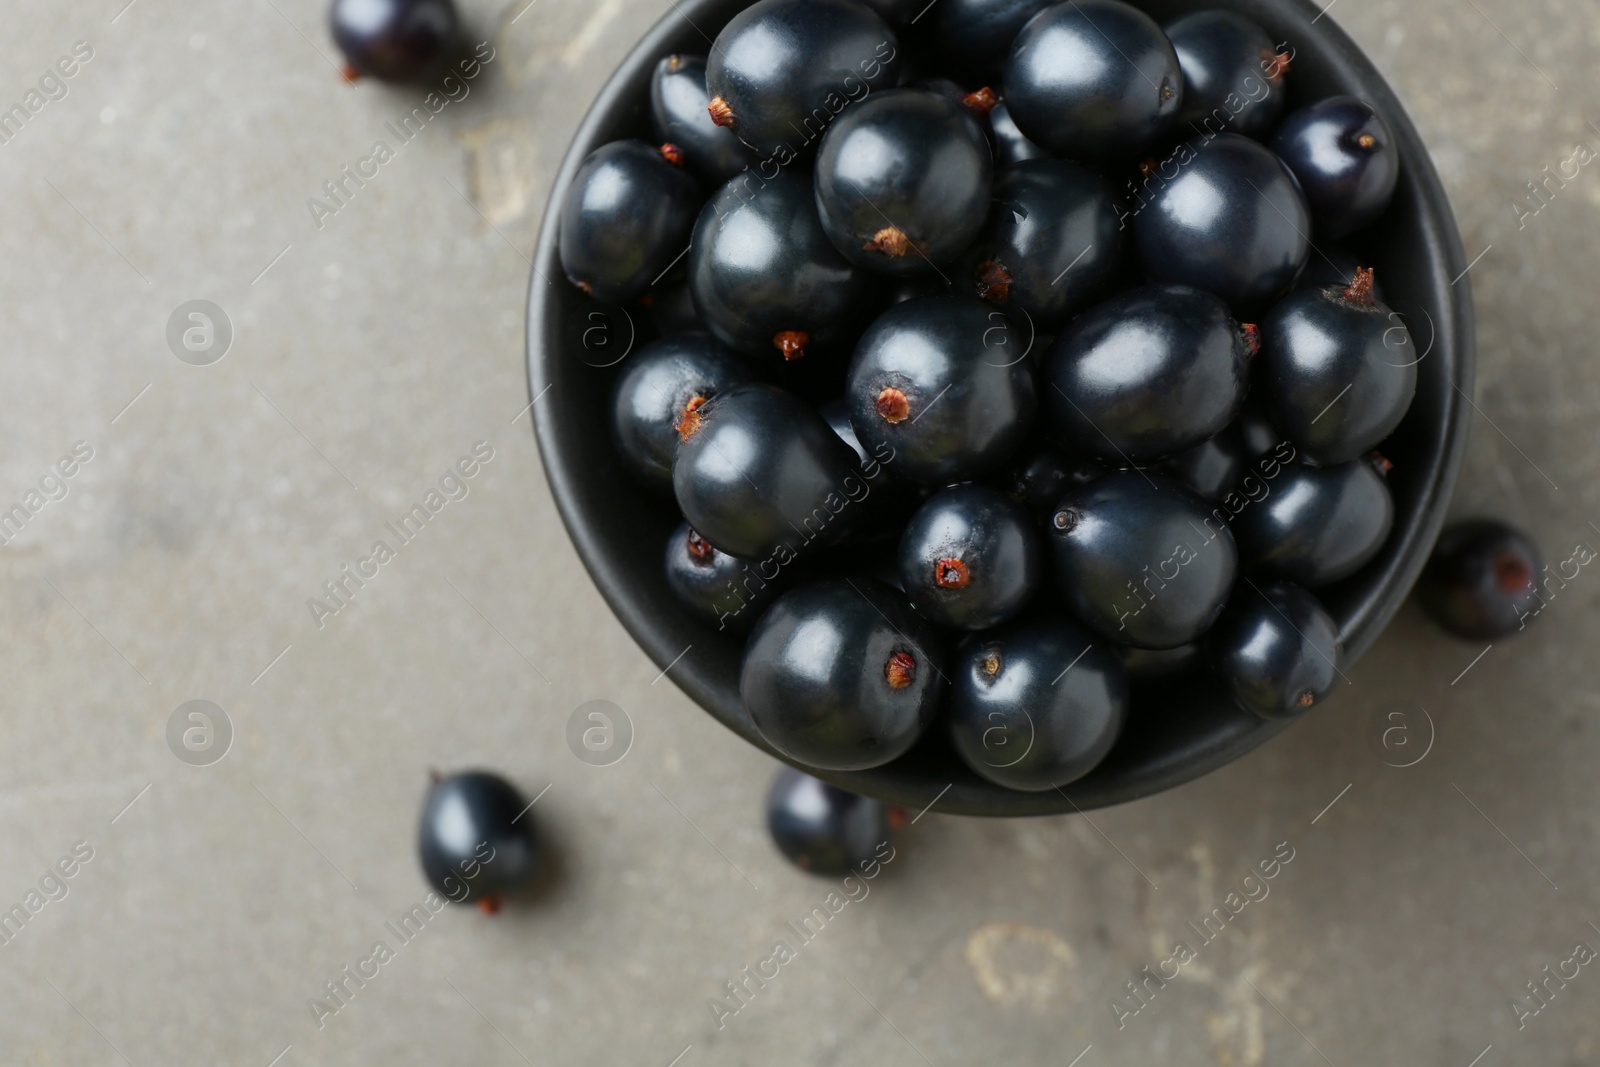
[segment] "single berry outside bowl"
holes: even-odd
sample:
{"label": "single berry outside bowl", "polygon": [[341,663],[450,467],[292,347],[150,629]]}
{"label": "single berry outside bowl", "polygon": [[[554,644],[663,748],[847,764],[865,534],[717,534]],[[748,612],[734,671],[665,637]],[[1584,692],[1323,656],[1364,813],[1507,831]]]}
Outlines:
{"label": "single berry outside bowl", "polygon": [[[652,69],[663,55],[704,51],[706,41],[749,0],[686,0],[649,31],[604,87],[577,130],[554,184],[535,257],[528,310],[529,385],[534,427],[551,491],[579,555],[609,606],[653,661],[691,698],[748,742],[781,759],[763,739],[738,695],[742,642],[692,617],[673,597],[660,566],[661,546],[680,521],[670,501],[616,489],[631,483],[609,441],[606,406],[625,351],[651,337],[646,314],[596,302],[565,281],[556,249],[556,222],[567,187],[585,156],[616,138],[650,138],[649,85]],[[1316,594],[1336,620],[1348,667],[1375,641],[1410,591],[1440,530],[1463,455],[1471,408],[1474,355],[1470,277],[1451,209],[1419,135],[1393,92],[1359,49],[1312,0],[1141,0],[1137,5],[1161,23],[1193,11],[1221,7],[1250,18],[1296,49],[1287,110],[1329,95],[1351,94],[1375,103],[1392,125],[1401,160],[1401,178],[1384,224],[1365,233],[1357,252],[1382,278],[1388,304],[1404,317],[1420,357],[1416,397],[1405,420],[1384,448],[1396,510],[1393,531],[1379,555],[1359,573]],[[1025,794],[990,784],[963,765],[941,729],[933,729],[904,756],[879,768],[818,775],[847,789],[911,808],[990,816],[1053,814],[1122,803],[1181,785],[1235,760],[1290,725],[1244,713],[1204,672],[1179,673],[1134,683],[1127,727],[1110,755],[1088,775],[1059,790]]]}

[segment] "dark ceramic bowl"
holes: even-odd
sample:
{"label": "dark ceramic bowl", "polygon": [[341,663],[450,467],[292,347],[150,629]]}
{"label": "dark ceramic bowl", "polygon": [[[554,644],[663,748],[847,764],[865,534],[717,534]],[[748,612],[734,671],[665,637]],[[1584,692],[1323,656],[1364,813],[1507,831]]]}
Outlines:
{"label": "dark ceramic bowl", "polygon": [[[696,621],[677,605],[662,576],[662,546],[679,519],[671,503],[636,488],[614,451],[608,436],[607,398],[617,365],[647,332],[644,312],[596,304],[563,279],[556,248],[559,205],[583,157],[607,141],[634,136],[649,140],[648,81],[656,60],[673,52],[705,53],[719,28],[750,0],[684,0],[646,35],[605,86],[574,137],[553,188],[536,254],[528,311],[528,363],[535,429],[552,494],[579,553],[608,604],[642,647],[676,684],[731,730],[780,759],[755,728],[737,692],[742,644]],[[1416,397],[1407,418],[1382,450],[1395,464],[1389,480],[1396,502],[1395,528],[1380,556],[1355,576],[1318,593],[1338,620],[1349,664],[1371,645],[1405,599],[1438,534],[1463,454],[1474,365],[1471,301],[1464,257],[1448,201],[1417,132],[1388,85],[1350,39],[1309,0],[1141,0],[1140,5],[1161,22],[1189,10],[1221,6],[1243,13],[1295,48],[1289,107],[1331,94],[1353,94],[1376,104],[1392,125],[1403,159],[1399,185],[1388,213],[1354,243],[1362,261],[1376,267],[1390,305],[1404,315],[1422,359]],[[1285,724],[1260,721],[1236,709],[1203,672],[1192,668],[1137,682],[1129,724],[1111,755],[1093,773],[1062,791],[1019,793],[992,785],[961,765],[938,725],[907,756],[870,771],[821,775],[844,787],[916,809],[994,816],[1049,814],[1121,803],[1168,789],[1217,769],[1273,737]]]}

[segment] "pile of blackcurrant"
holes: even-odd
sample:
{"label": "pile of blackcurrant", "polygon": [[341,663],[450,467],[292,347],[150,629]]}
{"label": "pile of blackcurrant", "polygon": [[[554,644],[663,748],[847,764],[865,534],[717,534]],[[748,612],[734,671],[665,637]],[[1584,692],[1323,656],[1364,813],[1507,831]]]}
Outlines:
{"label": "pile of blackcurrant", "polygon": [[895,760],[936,730],[977,775],[1013,790],[1050,791],[1086,775],[1111,751],[1128,717],[1131,666],[1171,652],[1204,662],[1242,710],[1271,720],[1298,716],[1327,697],[1340,673],[1340,630],[1316,591],[1353,576],[1381,551],[1395,518],[1380,446],[1408,413],[1418,376],[1409,336],[1356,249],[1341,243],[1382,217],[1399,178],[1399,149],[1386,119],[1364,100],[1340,96],[1286,108],[1293,49],[1233,12],[1200,10],[1162,25],[1123,0],[944,0],[937,6],[888,0],[759,0],[732,18],[704,56],[666,55],[654,69],[648,104],[655,139],[609,142],[582,161],[558,211],[558,247],[566,277],[596,301],[625,305],[656,333],[619,366],[610,411],[615,450],[643,488],[673,498],[683,521],[665,543],[665,581],[692,616],[745,642],[740,693],[762,736],[794,762],[821,771],[863,770]]}

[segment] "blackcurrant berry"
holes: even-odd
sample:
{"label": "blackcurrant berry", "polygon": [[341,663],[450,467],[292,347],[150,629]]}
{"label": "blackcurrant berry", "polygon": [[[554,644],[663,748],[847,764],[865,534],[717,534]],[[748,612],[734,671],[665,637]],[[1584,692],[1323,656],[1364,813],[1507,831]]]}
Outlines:
{"label": "blackcurrant berry", "polygon": [[1139,471],[1118,471],[1070,492],[1061,500],[1047,530],[1052,545],[1056,577],[1067,607],[1085,626],[1116,643],[1151,649],[1173,648],[1193,641],[1210,627],[1224,607],[1237,573],[1238,555],[1231,532],[1211,515],[1205,502],[1166,477]]}
{"label": "blackcurrant berry", "polygon": [[1001,171],[995,183],[987,223],[978,246],[968,258],[972,261],[971,282],[975,294],[999,305],[1020,308],[1039,326],[1053,327],[1079,311],[1108,284],[1120,264],[1122,252],[1120,210],[1112,187],[1102,176],[1069,161],[1039,159],[1019,163]]}
{"label": "blackcurrant berry", "polygon": [[868,869],[892,856],[891,835],[891,808],[880,801],[841,789],[794,768],[785,768],[774,778],[767,802],[767,824],[774,843],[780,852],[797,867],[815,875],[837,877]]}
{"label": "blackcurrant berry", "polygon": [[912,517],[900,539],[898,557],[901,586],[914,609],[932,622],[964,630],[990,629],[1017,614],[1033,596],[1043,578],[1045,565],[1038,527],[1022,506],[998,490],[979,485],[962,485],[944,489],[930,497]]}
{"label": "blackcurrant berry", "polygon": [[1270,144],[1298,180],[1308,202],[1320,236],[1336,239],[1368,225],[1384,211],[1398,183],[1399,151],[1388,123],[1373,106],[1351,95],[1324,98],[1285,117]]}
{"label": "blackcurrant berry", "polygon": [[1289,67],[1289,54],[1282,53],[1259,24],[1226,10],[1205,10],[1184,15],[1162,26],[1176,53],[1184,78],[1183,109],[1178,122],[1194,134],[1215,133],[1227,130],[1260,140],[1282,114],[1284,103],[1284,76]]}
{"label": "blackcurrant berry", "polygon": [[1077,450],[1124,462],[1158,458],[1188,449],[1222,431],[1237,415],[1247,390],[1250,350],[1248,335],[1232,318],[1225,303],[1206,292],[1180,285],[1127,290],[1079,315],[1057,338],[1046,360],[1043,396],[1049,430]]}
{"label": "blackcurrant berry", "polygon": [[420,819],[418,842],[421,864],[428,883],[454,903],[475,902],[485,911],[496,911],[506,897],[530,886],[539,873],[541,848],[528,803],[519,790],[504,778],[487,771],[467,771],[443,777],[435,776],[426,795]]}
{"label": "blackcurrant berry", "polygon": [[1309,250],[1310,214],[1294,175],[1271,151],[1241,135],[1226,133],[1185,142],[1168,157],[1149,166],[1135,193],[1133,233],[1146,270],[1154,280],[1195,286],[1213,292],[1234,307],[1249,309],[1286,291],[1304,265]]}
{"label": "blackcurrant berry", "polygon": [[804,551],[840,543],[858,524],[862,509],[858,501],[868,491],[854,455],[813,409],[791,394],[765,383],[749,383],[726,390],[696,409],[697,420],[680,442],[673,468],[673,484],[680,511],[700,536],[731,555],[758,562],[773,559],[782,566]]}
{"label": "blackcurrant berry", "polygon": [[672,494],[672,464],[682,434],[694,430],[700,418],[699,408],[718,393],[751,379],[748,365],[704,332],[672,335],[646,344],[628,359],[612,390],[611,425],[613,440],[630,473],[648,487],[667,494]]}
{"label": "blackcurrant berry", "polygon": [[862,335],[850,364],[846,392],[851,420],[862,442],[877,455],[894,457],[884,461],[896,476],[927,485],[948,484],[998,469],[1027,436],[1037,404],[1032,372],[1007,316],[972,296],[915,298],[889,307]]}
{"label": "blackcurrant berry", "polygon": [[1004,102],[1000,101],[989,113],[990,126],[992,130],[996,164],[1003,166],[1009,166],[1029,159],[1048,158],[1048,153],[1025,136],[1017,126]]}
{"label": "blackcurrant berry", "polygon": [[1402,319],[1371,296],[1373,271],[1362,267],[1350,287],[1295,291],[1275,305],[1261,324],[1260,388],[1272,421],[1313,462],[1329,465],[1350,461],[1376,447],[1400,424],[1411,404],[1418,377],[1414,348]]}
{"label": "blackcurrant berry", "polygon": [[926,19],[938,53],[946,66],[978,80],[992,80],[1000,74],[1013,42],[1023,27],[1036,15],[1052,5],[1056,0],[939,0],[927,9]]}
{"label": "blackcurrant berry", "polygon": [[[1443,531],[1417,585],[1418,600],[1433,619],[1451,633],[1467,639],[1493,640],[1525,628],[1528,618],[1544,608],[1540,585],[1542,566],[1539,550],[1524,533],[1495,520],[1478,519],[1459,522]],[[1594,557],[1590,551],[1586,558],[1575,556],[1582,563]]]}
{"label": "blackcurrant berry", "polygon": [[733,17],[714,40],[706,72],[707,88],[712,97],[708,112],[718,125],[730,127],[747,146],[783,165],[808,152],[835,117],[852,103],[896,84],[901,60],[896,35],[874,10],[853,0],[759,0]]}
{"label": "blackcurrant berry", "polygon": [[1028,619],[966,638],[953,657],[950,702],[950,730],[958,755],[980,776],[1003,787],[1028,791],[1050,790],[1081,778],[1102,761],[1114,745],[1127,715],[1128,687],[1122,661],[1108,642],[1064,621]]}
{"label": "blackcurrant berry", "polygon": [[1299,587],[1282,581],[1261,586],[1243,582],[1228,607],[1206,639],[1211,665],[1238,706],[1264,719],[1288,719],[1304,714],[1331,692],[1339,677],[1342,652],[1337,623],[1315,597]]}
{"label": "blackcurrant berry", "polygon": [[687,523],[682,523],[669,537],[665,552],[665,573],[668,585],[680,603],[696,617],[719,630],[740,634],[748,632],[765,609],[779,594],[781,577],[770,580],[762,577],[759,568],[748,561],[723,553],[699,536]]}
{"label": "blackcurrant berry", "polygon": [[1003,72],[1004,99],[1015,124],[1030,139],[1056,155],[1098,164],[1141,153],[1168,132],[1182,109],[1184,86],[1177,56],[1157,22],[1122,0],[1073,0],[1047,8],[1027,22],[1014,39]]}
{"label": "blackcurrant berry", "polygon": [[681,166],[669,162],[658,149],[637,141],[616,141],[600,147],[584,160],[568,189],[560,215],[558,241],[562,265],[569,280],[597,299],[614,303],[627,302],[645,293],[686,249],[703,198],[697,183]]}
{"label": "blackcurrant berry", "polygon": [[707,328],[729,345],[748,354],[790,360],[803,359],[814,346],[826,348],[852,337],[870,314],[878,294],[871,275],[843,258],[824,234],[817,212],[811,183],[806,177],[785,172],[766,182],[745,175],[733,180],[709,200],[695,225],[689,257],[689,283],[694,302]]}
{"label": "blackcurrant berry", "polygon": [[769,744],[800,764],[820,769],[859,770],[888,763],[908,750],[934,718],[946,686],[936,631],[907,606],[902,596],[889,587],[865,578],[832,578],[802,586],[782,595],[759,621],[746,646],[740,677],[740,693],[755,725]]}
{"label": "blackcurrant berry", "polygon": [[1264,480],[1266,494],[1249,501],[1231,522],[1244,566],[1263,574],[1284,579],[1312,589],[1349,577],[1377,555],[1387,538],[1394,520],[1393,498],[1375,461],[1365,458],[1331,467],[1313,467],[1297,462],[1282,465],[1274,477]]}
{"label": "blackcurrant berry", "polygon": [[1107,473],[1107,469],[1096,461],[1069,455],[1047,444],[1041,444],[1026,453],[1001,482],[1009,495],[1034,513],[1048,517],[1064,494],[1074,488],[1086,484]]}
{"label": "blackcurrant berry", "polygon": [[1218,434],[1184,451],[1171,456],[1160,465],[1162,470],[1208,501],[1220,501],[1237,486],[1253,459],[1239,423],[1235,422]]}
{"label": "blackcurrant berry", "polygon": [[933,92],[917,89],[897,89],[875,94],[845,111],[823,137],[815,168],[816,201],[823,228],[840,253],[859,266],[890,274],[938,274],[938,267],[959,255],[981,230],[989,206],[992,172],[991,152],[980,125],[963,107]]}
{"label": "blackcurrant berry", "polygon": [[650,93],[653,130],[658,141],[672,144],[682,151],[686,165],[710,187],[719,187],[757,161],[757,157],[742,144],[730,129],[716,125],[708,112],[710,99],[705,82],[706,59],[700,56],[672,55],[659,61],[652,74]]}
{"label": "blackcurrant berry", "polygon": [[452,0],[333,0],[330,10],[331,34],[347,61],[346,79],[368,76],[391,82],[409,82],[430,76],[449,60],[459,38],[459,20]]}

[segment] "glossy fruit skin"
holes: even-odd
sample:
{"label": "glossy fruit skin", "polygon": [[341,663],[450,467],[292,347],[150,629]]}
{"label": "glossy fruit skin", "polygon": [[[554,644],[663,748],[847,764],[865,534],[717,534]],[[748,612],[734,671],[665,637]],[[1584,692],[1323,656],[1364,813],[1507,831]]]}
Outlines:
{"label": "glossy fruit skin", "polygon": [[1182,286],[1159,286],[1126,290],[1079,315],[1057,338],[1045,362],[1043,395],[1049,430],[1076,450],[1123,462],[1156,459],[1188,449],[1222,431],[1238,414],[1248,386],[1249,356],[1244,334],[1221,300],[1201,290]]}
{"label": "glossy fruit skin", "polygon": [[583,161],[568,190],[559,221],[559,251],[566,276],[598,300],[620,304],[642,295],[687,247],[703,197],[697,183],[683,168],[668,162],[657,149],[638,141],[615,141],[601,147]]}
{"label": "glossy fruit skin", "polygon": [[[934,718],[946,687],[937,632],[917,615],[892,588],[866,578],[828,578],[784,593],[759,621],[746,646],[740,677],[740,692],[755,724],[767,742],[790,758],[811,768],[845,771],[881,766],[906,752]],[[897,687],[890,682],[897,656],[910,657],[907,684]]]}
{"label": "glossy fruit skin", "polygon": [[762,156],[773,156],[781,166],[792,156],[807,155],[832,119],[854,102],[896,84],[901,61],[898,38],[876,11],[853,0],[760,0],[733,17],[715,39],[706,68],[707,89],[714,100],[722,100],[731,111],[732,129],[745,144]]}
{"label": "glossy fruit skin", "polygon": [[880,801],[833,786],[795,768],[784,767],[774,779],[767,801],[767,823],[770,835],[781,854],[800,869],[819,876],[840,877],[875,865],[893,854],[888,806]]}
{"label": "glossy fruit skin", "polygon": [[418,844],[421,865],[428,883],[454,903],[486,901],[491,906],[499,897],[527,888],[539,874],[541,849],[532,814],[526,811],[529,802],[516,787],[498,775],[485,771],[468,771],[434,779],[427,792],[419,821]]}
{"label": "glossy fruit skin", "polygon": [[982,238],[970,258],[977,263],[971,278],[975,293],[999,305],[1023,310],[1041,329],[1056,326],[1081,310],[1110,283],[1123,258],[1119,203],[1109,183],[1096,173],[1069,161],[1036,159],[1005,168],[994,183],[992,202]]}
{"label": "glossy fruit skin", "polygon": [[[814,176],[816,203],[824,230],[841,255],[859,266],[894,275],[935,274],[969,245],[983,226],[988,209],[992,180],[991,152],[980,124],[962,106],[934,92],[907,88],[879,92],[845,110],[823,136]],[[889,240],[897,232],[903,239]]]}
{"label": "glossy fruit skin", "polygon": [[899,541],[898,560],[901,586],[913,608],[930,622],[962,630],[985,630],[1008,620],[1023,609],[1044,581],[1046,569],[1039,529],[1024,508],[997,489],[971,484],[950,487],[929,497],[910,519]]}
{"label": "glossy fruit skin", "polygon": [[1377,555],[1392,528],[1395,504],[1383,477],[1366,458],[1330,467],[1313,467],[1297,462],[1285,464],[1268,483],[1269,493],[1245,506],[1231,523],[1244,566],[1260,574],[1285,579],[1311,590],[1350,576]]}
{"label": "glossy fruit skin", "polygon": [[930,23],[938,51],[944,60],[973,82],[990,81],[998,77],[1018,33],[1034,16],[1051,6],[1057,0],[938,0],[923,19]]}
{"label": "glossy fruit skin", "polygon": [[700,538],[687,523],[681,523],[669,537],[665,550],[664,566],[667,583],[681,604],[690,612],[717,630],[740,634],[748,632],[762,613],[779,594],[782,575],[772,580],[763,579],[759,569],[747,561],[724,553]]}
{"label": "glossy fruit skin", "polygon": [[1262,321],[1258,381],[1269,417],[1309,461],[1328,466],[1350,461],[1377,447],[1401,422],[1413,401],[1418,375],[1415,350],[1402,319],[1381,302],[1349,299],[1344,289],[1331,288],[1293,292],[1278,303]]}
{"label": "glossy fruit skin", "polygon": [[1157,23],[1143,12],[1119,0],[1074,0],[1052,6],[1030,20],[1015,37],[1003,71],[1003,95],[1013,121],[1027,137],[1055,155],[1095,164],[1138,155],[1171,130],[1183,106],[1183,79],[1176,54]]}
{"label": "glossy fruit skin", "polygon": [[1137,471],[1118,471],[1065,495],[1047,531],[1054,557],[1055,575],[1066,606],[1081,623],[1115,643],[1149,649],[1168,649],[1189,643],[1204,633],[1223,610],[1238,569],[1238,555],[1231,532],[1213,517],[1207,503],[1163,475]]}
{"label": "glossy fruit skin", "polygon": [[[1524,533],[1499,521],[1473,518],[1452,524],[1441,535],[1416,587],[1419,602],[1431,617],[1453,635],[1472,640],[1492,640],[1517,632],[1545,606],[1538,583],[1544,570],[1539,549]],[[1573,558],[1584,564],[1595,557],[1584,545]]]}
{"label": "glossy fruit skin", "polygon": [[1107,473],[1107,469],[1097,461],[1070,455],[1048,444],[1040,444],[1032,450],[1023,452],[1021,460],[1014,465],[1002,482],[1007,493],[1035,514],[1048,516],[1060,500],[1069,490],[1086,484]]}
{"label": "glossy fruit skin", "polygon": [[751,380],[749,365],[704,332],[671,335],[644,345],[627,360],[612,390],[611,423],[613,441],[628,470],[645,486],[668,495],[673,492],[672,467],[679,440],[678,425],[693,397],[708,399],[733,386]]}
{"label": "glossy fruit skin", "polygon": [[653,71],[650,87],[652,127],[657,140],[675,145],[683,151],[687,166],[710,188],[718,188],[758,160],[742,143],[729,128],[716,126],[708,112],[709,97],[705,82],[706,59],[702,56],[672,55],[660,60]]}
{"label": "glossy fruit skin", "polygon": [[1282,582],[1257,585],[1242,582],[1228,608],[1207,637],[1207,653],[1212,668],[1239,707],[1269,721],[1288,719],[1304,714],[1328,696],[1340,679],[1342,652],[1337,623],[1314,596],[1294,584]]}
{"label": "glossy fruit skin", "polygon": [[808,334],[808,355],[852,335],[877,302],[878,291],[871,274],[845,260],[826,237],[817,214],[811,182],[803,176],[786,171],[763,185],[760,179],[736,178],[711,197],[695,223],[688,261],[690,292],[706,328],[732,348],[768,360],[778,358],[774,338],[786,330]]}
{"label": "glossy fruit skin", "polygon": [[1161,465],[1163,472],[1174,478],[1203,499],[1214,502],[1220,501],[1236,487],[1255,457],[1251,455],[1242,430],[1237,421],[1218,434],[1184,451],[1168,457]]}
{"label": "glossy fruit skin", "polygon": [[1032,159],[1048,158],[1048,152],[1027,138],[1018,128],[1003,100],[991,110],[989,115],[996,165],[1008,166]]}
{"label": "glossy fruit skin", "polygon": [[[972,296],[914,298],[891,306],[863,333],[849,367],[846,389],[851,421],[861,441],[878,456],[894,455],[886,464],[895,477],[935,487],[975,477],[1000,468],[1028,435],[1038,402],[1028,360],[1010,355],[1022,347],[1011,343],[1012,326],[1002,313]],[[899,390],[909,404],[904,418],[893,423],[878,409],[886,390]]]}
{"label": "glossy fruit skin", "polygon": [[1227,130],[1261,140],[1282,114],[1285,102],[1284,75],[1274,62],[1279,50],[1262,26],[1230,11],[1217,9],[1192,12],[1162,26],[1176,53],[1184,76],[1184,104],[1178,125],[1197,134]]}
{"label": "glossy fruit skin", "polygon": [[1135,241],[1149,276],[1157,281],[1191,285],[1211,291],[1235,308],[1248,308],[1274,298],[1291,285],[1309,255],[1310,214],[1304,197],[1290,170],[1265,147],[1238,134],[1222,133],[1210,139],[1198,138],[1183,144],[1138,186],[1133,225]]}
{"label": "glossy fruit skin", "polygon": [[1387,207],[1399,179],[1399,158],[1394,136],[1386,121],[1372,106],[1354,96],[1327,97],[1288,115],[1269,142],[1298,180],[1312,211],[1319,236],[1336,239],[1371,224]]}
{"label": "glossy fruit skin", "polygon": [[459,18],[451,0],[334,0],[330,8],[330,26],[333,38],[355,74],[374,77],[387,82],[411,82],[430,75],[446,62],[459,40]]}
{"label": "glossy fruit skin", "polygon": [[[1258,394],[1248,396],[1236,424],[1247,460],[1254,460],[1272,451],[1286,441],[1285,435],[1272,424]],[[1293,452],[1286,458],[1293,458]]]}
{"label": "glossy fruit skin", "polygon": [[867,488],[854,454],[813,409],[791,394],[765,383],[747,383],[724,391],[699,409],[702,420],[696,433],[680,442],[673,469],[674,492],[682,514],[701,536],[726,553],[754,562],[775,559],[781,565],[797,554],[839,543],[851,533],[862,514],[859,500]]}
{"label": "glossy fruit skin", "polygon": [[953,658],[949,716],[952,739],[959,756],[981,777],[1008,788],[1034,792],[1063,786],[1084,776],[1104,759],[1119,736],[1128,714],[1128,684],[1121,660],[1110,643],[1060,619],[1027,618],[990,632],[971,635],[962,642]]}

